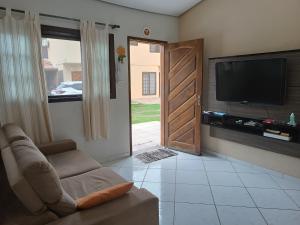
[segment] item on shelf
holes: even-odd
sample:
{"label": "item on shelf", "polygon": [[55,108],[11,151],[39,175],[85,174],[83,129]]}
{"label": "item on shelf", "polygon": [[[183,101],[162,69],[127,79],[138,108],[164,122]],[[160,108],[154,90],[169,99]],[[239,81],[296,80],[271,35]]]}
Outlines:
{"label": "item on shelf", "polygon": [[292,138],[288,136],[285,136],[281,134],[277,134],[266,132],[265,133],[264,131],[263,136],[272,138],[286,141],[291,141]]}
{"label": "item on shelf", "polygon": [[262,121],[264,124],[272,124],[276,121],[273,119],[266,119]]}
{"label": "item on shelf", "polygon": [[212,111],[203,111],[203,114],[208,114],[206,115],[213,113]]}
{"label": "item on shelf", "polygon": [[292,113],[290,115],[288,124],[295,127],[297,125],[296,122],[295,115],[296,114]]}
{"label": "item on shelf", "polygon": [[251,120],[244,123],[245,126],[255,127],[257,124],[257,122]]}
{"label": "item on shelf", "polygon": [[266,129],[267,132],[275,134],[279,134],[282,133],[278,130]]}
{"label": "item on shelf", "polygon": [[281,132],[280,134],[283,136],[289,137],[291,135],[289,133]]}
{"label": "item on shelf", "polygon": [[268,118],[269,119],[258,119],[242,117],[219,112],[205,111],[202,115],[202,123],[218,127],[252,134],[265,137],[272,138],[284,141],[288,141],[296,143],[300,143],[300,126],[293,126],[284,121],[280,121]]}
{"label": "item on shelf", "polygon": [[216,116],[223,117],[225,114],[226,116],[226,113],[220,112],[214,112],[212,113]]}
{"label": "item on shelf", "polygon": [[243,120],[242,121],[241,119],[234,122],[237,124],[242,125],[243,124]]}

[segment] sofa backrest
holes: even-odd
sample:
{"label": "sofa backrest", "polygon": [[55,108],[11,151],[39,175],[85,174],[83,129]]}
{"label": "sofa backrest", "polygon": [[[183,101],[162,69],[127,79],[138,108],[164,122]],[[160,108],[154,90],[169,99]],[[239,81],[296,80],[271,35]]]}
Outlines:
{"label": "sofa backrest", "polygon": [[9,144],[4,132],[3,128],[0,128],[0,150],[5,148],[9,146]]}
{"label": "sofa backrest", "polygon": [[29,137],[25,134],[21,128],[14,124],[5,124],[0,131],[0,140],[1,154],[5,167],[7,177],[10,187],[18,198],[29,211],[34,214],[40,214],[45,212],[48,208],[60,216],[68,215],[76,211],[76,206],[75,202],[64,190],[61,185],[60,180],[55,170],[45,157],[34,144]]}
{"label": "sofa backrest", "polygon": [[21,140],[15,141],[11,144],[11,148],[21,173],[44,204],[49,208],[59,215],[62,216],[70,214],[76,211],[76,205],[74,200],[66,193],[62,187],[60,180],[55,170],[52,165],[48,162],[46,158],[31,141],[27,139],[28,140]]}
{"label": "sofa backrest", "polygon": [[18,167],[17,163],[10,147],[7,147],[1,150],[2,159],[4,164],[4,165],[9,185],[17,197],[20,201],[29,211],[35,215],[38,215],[44,212],[47,208],[45,204],[41,201],[38,195],[34,192],[32,188],[28,183],[27,181],[21,173]]}
{"label": "sofa backrest", "polygon": [[5,124],[2,129],[3,129],[4,133],[9,144],[10,144],[15,141],[20,140],[30,139],[18,125],[11,123],[7,123],[9,124]]}

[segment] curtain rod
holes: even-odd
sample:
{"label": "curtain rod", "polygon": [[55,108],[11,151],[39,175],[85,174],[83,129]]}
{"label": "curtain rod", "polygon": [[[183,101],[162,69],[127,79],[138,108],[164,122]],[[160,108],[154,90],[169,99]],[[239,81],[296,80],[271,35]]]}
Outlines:
{"label": "curtain rod", "polygon": [[[52,18],[61,19],[72,21],[80,22],[80,20],[75,18],[66,17],[54,15],[47,14],[43,13],[39,13],[40,16]],[[109,24],[109,25],[112,29],[119,28],[120,28],[120,25],[114,24]],[[11,9],[11,11],[21,13],[25,13],[25,11],[23,10],[15,9]],[[95,23],[98,25],[106,25],[105,23],[97,22]],[[4,7],[0,7],[1,10],[6,10],[6,8]]]}

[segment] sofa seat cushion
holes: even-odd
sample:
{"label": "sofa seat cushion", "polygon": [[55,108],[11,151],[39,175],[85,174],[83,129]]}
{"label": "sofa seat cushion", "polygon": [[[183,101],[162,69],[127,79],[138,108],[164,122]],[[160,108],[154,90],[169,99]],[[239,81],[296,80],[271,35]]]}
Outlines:
{"label": "sofa seat cushion", "polygon": [[[126,180],[117,174],[112,170],[110,168],[102,167],[102,168],[90,171],[86,173],[79,175],[63,179],[61,181],[63,187],[70,196],[75,200],[94,192],[122,183],[126,182]],[[133,191],[137,188],[132,188]]]}
{"label": "sofa seat cushion", "polygon": [[78,211],[73,214],[52,222],[46,225],[114,225],[159,225],[159,214],[158,199],[145,189],[140,189],[129,192],[122,197],[113,201],[86,210],[82,210]]}
{"label": "sofa seat cushion", "polygon": [[97,161],[91,158],[85,154],[81,151],[77,150],[70,150],[72,151],[67,151],[62,153],[47,155],[48,160],[52,165],[54,167],[60,178],[61,179],[77,175],[88,172],[89,171],[100,168],[101,166]]}

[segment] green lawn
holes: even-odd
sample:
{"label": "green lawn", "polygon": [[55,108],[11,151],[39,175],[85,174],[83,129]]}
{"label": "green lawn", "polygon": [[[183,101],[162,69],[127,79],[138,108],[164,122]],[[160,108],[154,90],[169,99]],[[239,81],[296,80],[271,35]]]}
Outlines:
{"label": "green lawn", "polygon": [[132,123],[134,124],[147,122],[156,121],[160,121],[160,104],[145,104],[138,103],[134,104],[131,104],[132,116]]}

